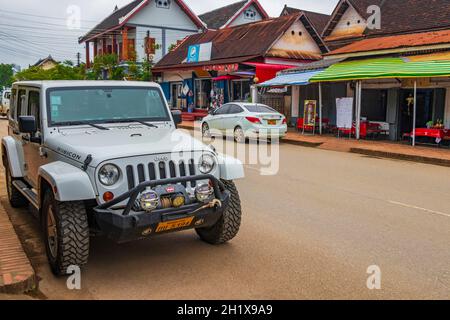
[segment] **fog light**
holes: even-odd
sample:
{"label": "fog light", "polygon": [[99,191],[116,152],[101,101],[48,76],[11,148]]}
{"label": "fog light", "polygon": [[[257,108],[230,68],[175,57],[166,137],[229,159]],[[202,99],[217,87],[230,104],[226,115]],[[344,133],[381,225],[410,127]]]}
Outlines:
{"label": "fog light", "polygon": [[214,189],[207,184],[202,184],[196,188],[195,193],[196,199],[200,202],[206,203],[212,200],[213,192],[214,194]]}
{"label": "fog light", "polygon": [[185,203],[185,197],[182,195],[177,195],[172,198],[172,206],[176,208],[178,208],[184,205]]}
{"label": "fog light", "polygon": [[139,202],[141,207],[144,211],[150,212],[154,210],[158,207],[159,203],[159,197],[158,195],[155,191],[151,190],[147,190],[149,191],[144,191],[141,195]]}
{"label": "fog light", "polygon": [[108,191],[109,192],[105,192],[103,196],[103,200],[106,202],[108,202],[114,199],[114,195],[113,193]]}

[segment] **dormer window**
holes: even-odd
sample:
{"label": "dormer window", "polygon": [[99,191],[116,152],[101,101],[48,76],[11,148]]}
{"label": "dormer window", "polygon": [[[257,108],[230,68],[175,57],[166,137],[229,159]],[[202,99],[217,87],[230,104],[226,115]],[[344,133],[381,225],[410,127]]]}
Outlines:
{"label": "dormer window", "polygon": [[156,0],[156,7],[159,8],[170,9],[171,0]]}
{"label": "dormer window", "polygon": [[248,20],[256,20],[256,11],[252,10],[253,9],[249,9],[244,12],[244,18]]}

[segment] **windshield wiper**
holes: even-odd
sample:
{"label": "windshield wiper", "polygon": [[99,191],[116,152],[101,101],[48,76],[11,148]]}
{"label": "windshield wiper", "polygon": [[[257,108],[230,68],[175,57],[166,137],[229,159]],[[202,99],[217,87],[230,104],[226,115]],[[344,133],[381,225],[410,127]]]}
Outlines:
{"label": "windshield wiper", "polygon": [[62,122],[57,124],[63,126],[80,125],[87,125],[95,128],[101,130],[110,130],[110,129],[96,124],[87,122],[83,122],[79,121],[80,122]]}
{"label": "windshield wiper", "polygon": [[139,123],[148,127],[155,128],[159,128],[156,125],[149,123],[146,122],[141,120],[135,119],[119,119],[121,120],[116,120],[108,121],[108,123],[128,123],[135,122]]}

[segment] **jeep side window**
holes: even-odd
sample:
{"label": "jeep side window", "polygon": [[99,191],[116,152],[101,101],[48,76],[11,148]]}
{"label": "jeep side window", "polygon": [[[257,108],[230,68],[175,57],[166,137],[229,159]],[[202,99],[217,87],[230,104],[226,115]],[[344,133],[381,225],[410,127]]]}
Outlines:
{"label": "jeep side window", "polygon": [[22,89],[20,91],[19,89],[17,104],[17,109],[16,114],[17,114],[16,118],[19,119],[17,118],[21,115],[26,115],[28,110],[27,106],[25,105],[26,95],[26,90]]}
{"label": "jeep side window", "polygon": [[38,131],[40,131],[41,126],[40,125],[40,111],[39,113],[40,107],[40,96],[38,91],[29,91],[28,100],[28,115],[36,117],[35,118],[36,122]]}
{"label": "jeep side window", "polygon": [[12,119],[16,119],[16,97],[17,89],[12,89],[12,91],[10,103],[10,116]]}

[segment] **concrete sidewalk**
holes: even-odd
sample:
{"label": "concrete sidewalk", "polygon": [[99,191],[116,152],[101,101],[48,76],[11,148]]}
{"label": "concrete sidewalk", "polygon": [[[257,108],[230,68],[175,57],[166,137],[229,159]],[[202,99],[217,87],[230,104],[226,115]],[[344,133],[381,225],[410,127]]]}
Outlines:
{"label": "concrete sidewalk", "polygon": [[[293,144],[302,146],[334,151],[347,152],[355,153],[378,157],[397,159],[432,164],[450,167],[450,149],[446,148],[431,147],[425,146],[419,146],[413,147],[409,145],[397,142],[383,141],[360,140],[345,138],[339,138],[327,135],[321,136],[317,135],[313,136],[307,134],[303,135],[291,130],[281,142],[286,143]],[[190,130],[200,130],[200,124],[197,122],[184,122],[178,127]]]}

